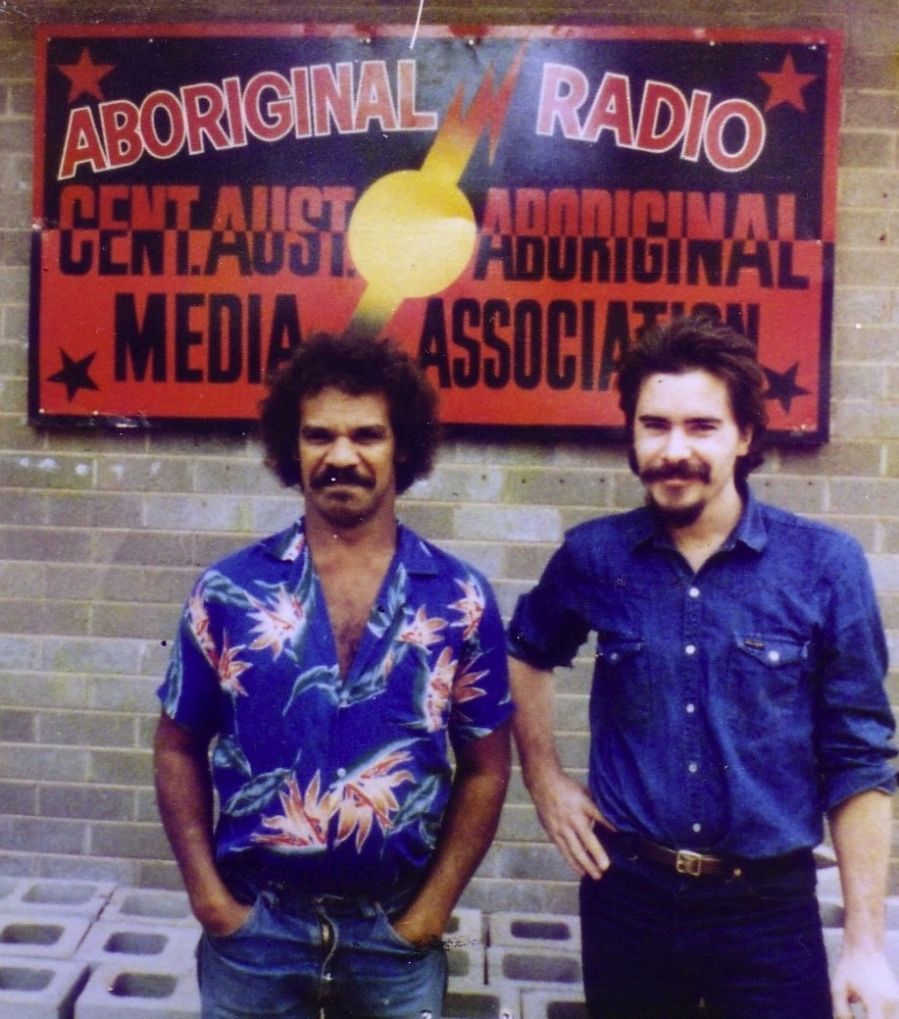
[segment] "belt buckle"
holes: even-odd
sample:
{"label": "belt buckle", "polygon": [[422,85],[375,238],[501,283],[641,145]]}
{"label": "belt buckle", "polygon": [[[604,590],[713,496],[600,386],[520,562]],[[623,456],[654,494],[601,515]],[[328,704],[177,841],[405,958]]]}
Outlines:
{"label": "belt buckle", "polygon": [[697,852],[686,850],[677,850],[675,866],[678,874],[694,877],[700,877],[702,873],[703,863],[703,855]]}

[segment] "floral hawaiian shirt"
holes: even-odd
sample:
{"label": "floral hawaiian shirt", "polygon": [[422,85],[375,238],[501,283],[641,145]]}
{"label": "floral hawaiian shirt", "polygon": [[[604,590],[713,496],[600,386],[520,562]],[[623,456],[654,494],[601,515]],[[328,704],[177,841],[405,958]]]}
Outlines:
{"label": "floral hawaiian shirt", "polygon": [[234,554],[205,570],[187,602],[166,678],[158,692],[164,711],[179,724],[215,738],[212,767],[220,808],[215,840],[219,860],[251,852],[299,887],[332,894],[376,893],[414,882],[431,856],[452,785],[452,748],[496,731],[512,714],[502,622],[490,588],[478,572],[399,525],[396,550],[348,676],[341,675],[322,590],[299,523]]}

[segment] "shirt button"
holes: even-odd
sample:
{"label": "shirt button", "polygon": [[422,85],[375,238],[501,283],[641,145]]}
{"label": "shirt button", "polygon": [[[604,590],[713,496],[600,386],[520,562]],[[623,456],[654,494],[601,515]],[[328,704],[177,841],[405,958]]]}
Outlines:
{"label": "shirt button", "polygon": [[771,650],[773,651],[768,652],[767,658],[769,662],[776,664],[780,661],[780,653],[775,650]]}
{"label": "shirt button", "polygon": [[692,825],[692,831],[698,834],[702,829],[702,825],[697,822]]}
{"label": "shirt button", "polygon": [[698,598],[700,595],[700,589],[694,586],[689,589],[688,593],[691,598]]}
{"label": "shirt button", "polygon": [[698,771],[699,765],[695,762],[690,762],[688,766],[688,772],[695,775]]}
{"label": "shirt button", "polygon": [[346,775],[346,769],[340,766],[336,771],[337,777],[343,779]]}
{"label": "shirt button", "polygon": [[687,704],[685,709],[688,714],[693,714],[696,710],[696,706],[692,702]]}
{"label": "shirt button", "polygon": [[695,654],[697,649],[695,645],[691,644],[687,644],[684,650],[686,655],[691,656]]}

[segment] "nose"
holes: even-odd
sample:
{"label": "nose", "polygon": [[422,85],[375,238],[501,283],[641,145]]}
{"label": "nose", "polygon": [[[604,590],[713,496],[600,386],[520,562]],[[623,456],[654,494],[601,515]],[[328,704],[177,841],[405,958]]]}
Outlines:
{"label": "nose", "polygon": [[334,439],[328,450],[327,461],[329,465],[342,467],[351,465],[358,462],[358,455],[354,443],[346,436],[339,436]]}
{"label": "nose", "polygon": [[673,427],[667,433],[663,450],[663,455],[666,460],[674,462],[688,459],[690,455],[690,449],[686,434],[683,429]]}

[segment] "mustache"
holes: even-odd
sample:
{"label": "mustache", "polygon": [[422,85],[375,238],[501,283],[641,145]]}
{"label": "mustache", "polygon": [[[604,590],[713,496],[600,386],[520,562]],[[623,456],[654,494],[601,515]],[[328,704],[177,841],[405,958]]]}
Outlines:
{"label": "mustache", "polygon": [[706,464],[692,465],[684,460],[675,463],[665,464],[655,467],[647,467],[640,474],[641,481],[648,483],[671,480],[697,480],[707,484],[710,480],[711,476],[710,468]]}
{"label": "mustache", "polygon": [[313,489],[321,489],[333,486],[354,486],[369,489],[374,487],[373,480],[358,474],[354,468],[330,468],[321,472],[312,479],[310,484]]}

